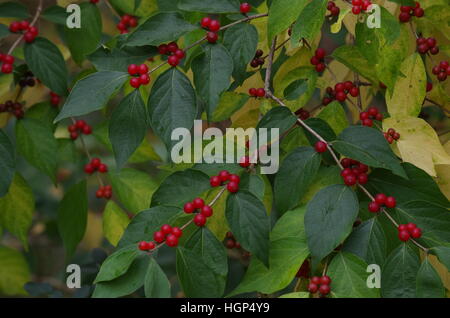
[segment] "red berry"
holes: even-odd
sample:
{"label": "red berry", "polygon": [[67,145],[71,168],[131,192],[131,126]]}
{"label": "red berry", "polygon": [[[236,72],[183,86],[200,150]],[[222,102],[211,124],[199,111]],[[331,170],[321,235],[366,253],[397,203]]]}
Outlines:
{"label": "red berry", "polygon": [[35,39],[35,35],[30,32],[26,32],[24,35],[24,39],[26,43],[30,43],[34,41]]}
{"label": "red berry", "polygon": [[139,241],[138,248],[142,251],[146,251],[150,249],[150,246],[148,242],[142,241],[140,243]]}
{"label": "red berry", "polygon": [[165,235],[166,235],[172,232],[172,228],[169,224],[165,224],[161,226],[161,232]]}
{"label": "red berry", "polygon": [[250,88],[249,91],[249,95],[255,97],[256,97],[256,92],[257,92],[256,88]]}
{"label": "red berry", "polygon": [[326,69],[326,65],[323,63],[319,63],[319,64],[315,66],[315,70],[320,73],[324,71]]}
{"label": "red berry", "polygon": [[329,294],[331,290],[329,286],[330,285],[324,285],[326,284],[322,285],[321,285],[319,289],[320,294],[326,296],[324,295],[328,295]]}
{"label": "red berry", "polygon": [[91,126],[87,125],[85,126],[84,126],[82,130],[83,134],[88,135],[90,135],[92,133],[92,129]]}
{"label": "red berry", "polygon": [[429,37],[431,38],[426,39],[426,42],[430,48],[432,48],[436,46],[436,42],[437,42],[435,38]]}
{"label": "red berry", "polygon": [[179,59],[176,55],[172,55],[168,57],[168,64],[172,66],[173,67],[177,66],[179,63]]}
{"label": "red berry", "polygon": [[[446,69],[449,65],[449,62],[447,61],[442,61],[439,63],[439,67],[442,69]],[[10,62],[5,59],[6,64],[7,63],[11,63],[11,64],[14,62]]]}
{"label": "red berry", "polygon": [[162,44],[158,46],[158,50],[159,54],[164,55],[168,52],[168,49],[166,44]]}
{"label": "red berry", "polygon": [[316,141],[315,148],[316,152],[321,153],[325,152],[327,149],[327,145],[326,143],[322,141],[318,141],[317,143]]}
{"label": "red berry", "polygon": [[76,132],[72,132],[70,133],[70,137],[72,140],[76,140],[78,138],[79,134]]}
{"label": "red berry", "polygon": [[420,228],[417,228],[413,229],[411,232],[410,230],[411,236],[412,237],[416,239],[420,238],[422,234],[422,233]]}
{"label": "red berry", "polygon": [[148,73],[149,69],[147,65],[146,64],[142,64],[138,66],[138,73],[142,75],[143,74],[144,74]]}
{"label": "red berry", "polygon": [[108,172],[108,168],[107,165],[103,164],[100,164],[99,168],[98,166],[98,170],[100,173],[104,173]]}
{"label": "red berry", "polygon": [[98,158],[94,158],[90,161],[92,162],[90,163],[94,169],[98,169],[99,168],[101,164],[101,160]]}
{"label": "red berry", "polygon": [[182,231],[179,227],[173,227],[171,233],[177,237],[178,237],[178,238],[182,236],[183,232]]}
{"label": "red berry", "polygon": [[366,119],[362,121],[362,125],[370,127],[374,126],[373,125],[373,121],[370,119]]}
{"label": "red berry", "polygon": [[310,283],[308,286],[308,291],[313,294],[317,292],[318,290],[318,285],[313,283]]}
{"label": "red berry", "polygon": [[211,216],[212,216],[213,212],[213,210],[210,206],[206,205],[201,208],[201,214],[202,214],[207,218]]}
{"label": "red berry", "polygon": [[193,220],[193,221],[197,226],[201,227],[205,225],[206,223],[206,217],[204,215],[200,214],[196,214]]}
{"label": "red berry", "polygon": [[146,85],[150,83],[150,76],[146,73],[145,73],[139,76],[139,83],[142,85]]}
{"label": "red berry", "polygon": [[424,11],[423,9],[419,7],[420,8],[415,8],[414,11],[414,16],[418,17],[422,17],[424,15]]}
{"label": "red berry", "polygon": [[368,119],[369,119],[369,113],[367,112],[361,112],[360,115],[360,120],[363,120],[361,121]]}
{"label": "red berry", "polygon": [[92,174],[95,170],[95,169],[91,164],[87,164],[86,166],[85,164],[84,171],[88,174]]}
{"label": "red berry", "polygon": [[138,21],[135,17],[131,17],[128,24],[129,24],[129,26],[133,28],[137,26],[138,25]]}
{"label": "red berry", "polygon": [[201,209],[205,204],[204,200],[200,198],[195,198],[192,203],[193,203],[194,208],[197,209]]}
{"label": "red berry", "polygon": [[239,187],[238,183],[232,181],[227,184],[227,190],[232,193],[236,193],[239,189]]}
{"label": "red berry", "polygon": [[396,204],[396,201],[394,197],[390,196],[388,198],[387,196],[385,203],[386,207],[391,208],[395,208]]}
{"label": "red berry", "polygon": [[417,228],[417,226],[413,223],[409,223],[407,224],[406,225],[406,230],[410,232]]}
{"label": "red berry", "polygon": [[378,109],[375,107],[369,107],[368,110],[367,110],[370,116],[376,116],[378,113]]}
{"label": "red berry", "polygon": [[100,189],[96,191],[96,196],[97,198],[101,198],[104,197],[104,193],[103,189]]}
{"label": "red berry", "polygon": [[446,72],[440,72],[437,77],[439,81],[445,81],[447,77],[447,76]]}
{"label": "red berry", "polygon": [[380,207],[378,203],[374,201],[372,202],[370,202],[368,206],[368,210],[373,213],[376,213],[380,211]]}
{"label": "red berry", "polygon": [[128,67],[128,71],[129,75],[135,75],[139,73],[139,67],[135,64],[130,64]]}
{"label": "red berry", "polygon": [[11,23],[9,27],[10,32],[11,32],[15,33],[20,31],[21,30],[20,23],[21,22],[15,21]]}
{"label": "red berry", "polygon": [[361,11],[361,7],[357,6],[353,6],[352,9],[352,13],[356,15],[358,15]]}
{"label": "red berry", "polygon": [[310,279],[310,283],[317,284],[315,285],[320,285],[321,282],[320,277],[316,276],[314,276]]}
{"label": "red berry", "polygon": [[251,9],[251,5],[248,3],[242,3],[240,6],[240,12],[244,14],[248,13]]}
{"label": "red berry", "polygon": [[375,117],[376,120],[381,121],[383,120],[383,115],[380,113],[378,113]]}
{"label": "red berry", "polygon": [[341,174],[342,177],[345,177],[349,175],[353,175],[352,169],[348,168],[346,168],[342,170],[340,174]]}
{"label": "red berry", "polygon": [[180,59],[183,59],[185,56],[185,52],[183,50],[179,49],[177,50],[176,50],[174,54]]}
{"label": "red berry", "polygon": [[247,156],[243,156],[240,160],[239,165],[244,168],[246,168],[250,166],[251,165],[250,160],[251,159]]}
{"label": "red berry", "polygon": [[398,231],[407,231],[407,226],[404,224],[400,224],[398,227]]}
{"label": "red berry", "polygon": [[185,204],[184,207],[184,212],[187,213],[193,213],[195,210],[194,204],[190,202],[189,202]]}
{"label": "red berry", "polygon": [[368,177],[366,173],[360,173],[357,178],[358,178],[358,183],[362,185],[366,184],[368,181]]}
{"label": "red berry", "polygon": [[410,12],[412,8],[409,6],[400,6],[400,10],[401,12],[405,12],[409,13]]}
{"label": "red berry", "polygon": [[165,238],[165,234],[164,233],[160,231],[156,231],[153,236],[153,238],[157,243],[161,243],[163,242]]}
{"label": "red berry", "polygon": [[264,88],[258,88],[256,92],[256,96],[259,97],[265,97],[266,93]]}
{"label": "red berry", "polygon": [[178,237],[174,236],[176,235],[170,234],[168,236],[167,234],[166,240],[166,244],[170,247],[174,247],[178,245]]}
{"label": "red berry", "polygon": [[130,79],[130,85],[134,88],[139,88],[141,84],[140,80],[141,79],[137,78],[134,77]]}
{"label": "red berry", "polygon": [[432,90],[433,86],[431,82],[427,82],[426,88],[426,92],[428,92]]}
{"label": "red berry", "polygon": [[334,6],[330,11],[332,16],[338,16],[340,12],[340,8],[336,6]]}
{"label": "red berry", "polygon": [[375,202],[379,204],[380,205],[384,205],[386,201],[387,197],[385,194],[381,193],[377,194],[376,194],[375,198]]}
{"label": "red berry", "polygon": [[336,95],[336,99],[341,102],[344,102],[346,98],[346,96],[345,92],[341,91],[342,92],[337,92]]}
{"label": "red berry", "polygon": [[351,96],[356,97],[359,95],[359,88],[357,87],[352,87],[349,92]]}
{"label": "red berry", "polygon": [[315,56],[313,56],[312,58],[311,56],[310,63],[313,65],[318,65],[320,63],[320,59]]}
{"label": "red berry", "polygon": [[344,83],[337,83],[335,86],[335,91],[338,92],[343,92],[345,90],[345,86]]}
{"label": "red berry", "polygon": [[12,64],[5,63],[1,65],[3,66],[2,67],[1,69],[2,73],[8,74],[12,72],[13,71],[13,67]]}
{"label": "red berry", "polygon": [[148,248],[149,250],[153,250],[156,246],[157,245],[153,242],[148,242]]}
{"label": "red berry", "polygon": [[216,187],[221,185],[222,182],[219,176],[214,176],[210,178],[210,184],[212,187]]}
{"label": "red berry", "polygon": [[329,285],[331,282],[331,278],[329,276],[325,275],[326,276],[322,276],[320,279],[320,284]]}
{"label": "red berry", "polygon": [[323,59],[325,57],[326,53],[326,51],[322,48],[318,48],[317,50],[316,48],[315,55],[316,57],[320,59]]}
{"label": "red berry", "polygon": [[355,176],[356,175],[351,174],[344,177],[344,183],[348,186],[352,186],[356,184],[357,180]]}
{"label": "red berry", "polygon": [[202,18],[201,22],[201,26],[204,28],[209,28],[209,24],[211,23],[211,18],[207,17],[203,17],[205,18]]}
{"label": "red berry", "polygon": [[410,20],[410,16],[409,12],[401,12],[399,16],[400,23],[401,22],[403,22],[404,23],[409,21]]}
{"label": "red berry", "polygon": [[351,166],[351,160],[348,158],[343,158],[341,161],[342,166],[345,168],[347,168]]}
{"label": "red berry", "polygon": [[239,176],[235,174],[231,174],[228,179],[231,182],[235,182],[239,184],[240,182],[240,178]]}
{"label": "red berry", "polygon": [[208,42],[213,44],[217,42],[218,38],[218,34],[216,32],[212,32],[211,31],[207,32],[206,38]]}
{"label": "red berry", "polygon": [[410,234],[406,231],[399,231],[399,232],[398,236],[401,241],[405,242],[409,240],[410,236]]}
{"label": "red berry", "polygon": [[220,29],[220,22],[217,20],[211,20],[209,24],[209,30],[215,32],[219,31]]}

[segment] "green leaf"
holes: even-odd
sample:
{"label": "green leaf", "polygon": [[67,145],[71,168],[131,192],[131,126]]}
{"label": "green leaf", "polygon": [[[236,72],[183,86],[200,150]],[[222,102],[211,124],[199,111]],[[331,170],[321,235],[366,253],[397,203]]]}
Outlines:
{"label": "green leaf", "polygon": [[[281,136],[294,126],[293,125],[297,122],[296,116],[286,107],[279,106],[281,107],[275,107],[268,111],[261,119],[258,123],[256,128],[258,132],[262,128],[267,128],[268,132],[268,136],[270,136],[270,129],[275,128],[279,129],[278,135]],[[268,137],[268,142],[272,138]]]}
{"label": "green leaf", "polygon": [[103,262],[98,274],[93,284],[105,281],[110,281],[115,279],[125,274],[128,270],[134,261],[140,253],[137,245],[131,245],[124,248],[119,249],[112,254]]}
{"label": "green leaf", "polygon": [[194,82],[199,95],[204,100],[206,111],[208,118],[211,118],[219,102],[220,94],[230,86],[230,80],[233,70],[233,60],[227,49],[222,44],[207,44],[202,47],[204,52],[193,59],[192,64],[192,70],[194,74]]}
{"label": "green leaf", "polygon": [[337,60],[342,63],[353,71],[358,73],[373,83],[378,83],[378,79],[375,68],[373,66],[362,54],[359,49],[355,46],[348,45],[344,45],[337,48],[333,51],[332,56]]}
{"label": "green leaf", "polygon": [[126,43],[127,46],[159,45],[163,43],[170,42],[178,39],[185,34],[197,28],[184,20],[180,12],[160,12],[150,17],[144,22],[131,34],[129,36]]}
{"label": "green leaf", "polygon": [[55,122],[61,121],[63,119],[71,117],[84,115],[101,109],[106,105],[109,100],[123,85],[129,76],[128,73],[111,71],[100,71],[92,74],[76,82],[60,113],[55,120]]}
{"label": "green leaf", "polygon": [[119,248],[140,242],[140,241],[147,240],[152,237],[153,233],[159,229],[164,224],[173,224],[175,220],[184,214],[183,210],[177,207],[161,206],[157,206],[141,212],[134,217],[133,218],[121,238],[118,245]]}
{"label": "green leaf", "polygon": [[170,283],[167,277],[161,268],[153,257],[151,257],[148,269],[145,278],[144,286],[145,292],[145,296],[148,298],[170,298]]}
{"label": "green leaf", "polygon": [[68,256],[72,256],[75,251],[78,244],[83,238],[86,230],[88,209],[87,194],[87,185],[85,180],[71,187],[66,193],[58,208],[58,215],[57,220],[59,233],[62,239]]}
{"label": "green leaf", "polygon": [[228,269],[228,265],[226,251],[223,245],[206,227],[201,227],[189,240],[184,247],[178,247],[177,252],[176,267],[181,286],[184,292],[187,297],[197,297],[208,298],[221,297],[224,293]]}
{"label": "green leaf", "polygon": [[16,173],[9,188],[8,193],[0,199],[0,226],[19,238],[26,248],[28,248],[28,241],[27,243],[28,232],[32,223],[32,219],[35,207],[35,202],[32,190],[24,179],[20,174]]}
{"label": "green leaf", "polygon": [[[152,207],[164,204],[182,207],[187,202],[192,200],[210,188],[210,184],[209,177],[204,173],[196,170],[188,169],[189,170],[175,172],[166,178],[152,196],[151,208]],[[178,194],[174,196],[174,190]]]}
{"label": "green leaf", "polygon": [[379,168],[389,169],[395,174],[402,177],[407,178],[407,175],[381,132],[373,128],[357,125],[359,126],[351,126],[347,128],[339,135],[337,140],[332,143],[334,149],[343,155],[359,161],[369,166]]}
{"label": "green leaf", "polygon": [[268,266],[269,250],[269,244],[270,222],[263,203],[258,198],[248,191],[242,190],[229,196],[227,202],[226,217],[231,230],[244,249],[252,253],[261,261]]}
{"label": "green leaf", "polygon": [[196,95],[191,83],[187,76],[175,68],[171,68],[159,76],[154,84],[148,101],[149,113],[151,122],[151,126],[157,135],[163,140],[167,147],[171,148],[174,143],[171,139],[172,131],[177,128],[185,128],[189,130],[193,127],[193,123],[197,113]]}
{"label": "green leaf", "polygon": [[240,80],[245,78],[247,66],[251,61],[254,58],[258,43],[258,33],[256,27],[250,24],[242,23],[225,30],[223,44],[228,50],[233,60],[234,68],[232,73],[235,80]]}
{"label": "green leaf", "polygon": [[54,92],[61,96],[65,96],[67,93],[67,79],[68,75],[65,61],[60,51],[53,43],[46,39],[38,36],[32,43],[27,43],[24,47],[24,51],[25,59],[30,69],[37,78]]}
{"label": "green leaf", "polygon": [[304,227],[304,218],[305,208],[303,207],[285,213],[278,221],[270,234],[269,268],[266,268],[263,263],[256,258],[251,258],[250,264],[240,284],[228,296],[257,291],[266,294],[270,294],[283,289],[291,283],[295,276],[299,268],[309,254]]}
{"label": "green leaf", "polygon": [[5,2],[0,4],[0,18],[18,18],[25,19],[29,17],[29,14],[26,7],[20,3],[14,2]]}
{"label": "green leaf", "polygon": [[146,255],[142,255],[135,259],[135,260],[125,274],[113,280],[109,281],[99,282],[96,286],[92,296],[94,298],[113,298],[120,297],[132,294],[134,292],[138,289],[143,286],[145,278],[149,264],[150,258]]}
{"label": "green leaf", "polygon": [[416,285],[417,283],[416,297],[421,298],[445,298],[446,294],[446,291],[442,281],[439,275],[430,263],[426,257],[418,271]]}
{"label": "green leaf", "polygon": [[46,20],[59,25],[66,25],[68,14],[66,11],[66,9],[57,5],[53,5],[55,6],[51,6],[44,10],[43,11],[41,16]]}
{"label": "green leaf", "polygon": [[244,106],[250,98],[248,94],[244,94],[228,91],[224,91],[221,95],[217,106],[212,115],[211,122],[219,122],[230,118],[233,114]]}
{"label": "green leaf", "polygon": [[278,297],[279,298],[308,298],[310,297],[310,293],[308,292],[294,292],[290,293],[284,294]]}
{"label": "green leaf", "polygon": [[23,255],[19,252],[11,248],[7,247],[0,246],[0,293],[4,295],[14,296],[27,294],[24,289],[24,285],[31,280],[31,276],[30,272],[29,267]]}
{"label": "green leaf", "polygon": [[436,255],[441,263],[446,266],[449,271],[450,271],[450,247],[446,246],[438,246],[430,249],[431,252]]}
{"label": "green leaf", "polygon": [[314,261],[320,261],[340,244],[341,244],[350,233],[354,222],[358,214],[359,206],[358,200],[355,193],[349,187],[342,185],[333,185],[319,191],[308,204],[305,216],[305,224],[308,246]]}
{"label": "green leaf", "polygon": [[201,12],[212,13],[220,13],[239,12],[239,5],[240,5],[238,0],[223,0],[219,1],[215,0],[179,0],[177,4],[178,8],[185,11]]}
{"label": "green leaf", "polygon": [[0,130],[0,158],[2,158],[0,161],[0,171],[3,171],[0,175],[0,197],[2,197],[7,193],[14,176],[15,170],[15,162],[16,160],[14,147],[9,138],[7,134],[2,130]]}
{"label": "green leaf", "polygon": [[343,247],[343,251],[353,253],[365,261],[369,264],[383,264],[387,256],[387,242],[385,233],[377,218],[371,218],[355,228],[345,242]]}
{"label": "green leaf", "polygon": [[417,255],[407,244],[402,244],[391,253],[382,269],[381,278],[381,294],[383,298],[416,298],[416,278],[420,265],[419,257]]}
{"label": "green leaf", "polygon": [[117,167],[121,168],[140,145],[145,137],[147,125],[147,111],[139,90],[135,90],[125,97],[113,112],[111,118],[109,129],[109,135],[115,156]]}
{"label": "green leaf", "polygon": [[315,117],[325,121],[333,130],[336,135],[340,134],[343,130],[349,126],[349,123],[346,114],[342,105],[338,101],[334,101],[322,109],[322,111]]}
{"label": "green leaf", "polygon": [[327,271],[327,275],[329,275],[332,280],[331,286],[333,294],[338,298],[372,298],[379,297],[379,289],[375,288],[369,288],[367,285],[367,278],[369,274],[366,272],[367,265],[363,260],[352,254],[344,252],[339,252],[332,260]]}
{"label": "green leaf", "polygon": [[313,42],[314,40],[320,32],[323,23],[325,18],[325,14],[327,10],[327,0],[319,0],[317,1],[312,1],[307,4],[301,12],[292,30],[291,43],[295,46],[299,46],[299,42],[303,37],[309,43]]}
{"label": "green leaf", "polygon": [[[97,47],[101,39],[102,33],[102,20],[100,11],[96,5],[91,3],[80,3],[81,12],[80,14],[82,18],[81,28],[72,28],[64,27],[68,47],[72,55],[72,57],[77,64],[81,64],[81,63],[89,53],[93,52]],[[97,90],[93,89],[93,93]]]}
{"label": "green leaf", "polygon": [[316,176],[307,190],[299,204],[300,205],[305,205],[322,189],[331,185],[338,184],[343,184],[342,178],[340,175],[340,171],[339,167],[335,166],[321,166]]}
{"label": "green leaf", "polygon": [[135,214],[149,207],[152,195],[156,188],[156,183],[151,179],[147,173],[132,169],[125,168],[120,171],[109,172],[109,175],[115,195],[119,198],[121,202],[127,210]]}
{"label": "green leaf", "polygon": [[295,207],[306,192],[309,186],[314,179],[319,169],[321,161],[321,156],[312,147],[299,147],[290,153],[283,161],[275,178],[274,187],[274,193],[275,205],[278,212],[282,213]]}
{"label": "green leaf", "polygon": [[16,127],[16,144],[18,152],[26,158],[29,163],[50,177],[54,182],[56,177],[57,159],[55,155],[58,150],[58,145],[56,140],[53,135],[53,127],[47,123],[42,122],[31,118],[25,118],[17,122]]}
{"label": "green leaf", "polygon": [[42,122],[49,126],[51,126],[53,131],[56,130],[56,126],[52,124],[57,115],[59,111],[56,107],[52,107],[51,103],[48,101],[45,102],[41,102],[32,106],[27,110],[26,115],[27,118],[32,118]]}
{"label": "green leaf", "polygon": [[117,245],[130,221],[126,213],[113,201],[108,201],[103,214],[103,232],[105,237],[113,246]]}
{"label": "green leaf", "polygon": [[283,31],[287,30],[294,21],[296,21],[299,15],[307,4],[307,0],[278,0],[272,2],[269,9],[268,30],[268,35],[269,43],[277,35]]}
{"label": "green leaf", "polygon": [[10,34],[9,28],[6,25],[2,24],[0,24],[0,39],[4,39],[2,38],[9,36],[7,35],[11,35]]}

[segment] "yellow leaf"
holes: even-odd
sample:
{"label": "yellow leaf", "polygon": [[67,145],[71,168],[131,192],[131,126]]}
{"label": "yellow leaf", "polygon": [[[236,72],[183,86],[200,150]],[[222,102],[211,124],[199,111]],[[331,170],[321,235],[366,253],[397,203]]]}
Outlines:
{"label": "yellow leaf", "polygon": [[25,259],[21,253],[13,249],[6,247],[0,247],[0,294],[9,295],[25,295],[27,294],[23,287],[25,283],[29,282],[31,277],[28,265]]}
{"label": "yellow leaf", "polygon": [[130,221],[127,215],[117,204],[112,201],[109,201],[105,208],[103,216],[103,231],[106,238],[113,246],[116,246],[123,234]]}
{"label": "yellow leaf", "polygon": [[425,121],[419,118],[411,117],[405,117],[400,119],[388,118],[383,121],[383,130],[385,131],[393,127],[400,135],[400,139],[396,142],[403,161],[409,162],[422,169],[432,176],[436,176],[436,171],[434,166],[438,164],[450,165],[450,157],[446,152],[441,144],[437,135],[433,128]]}
{"label": "yellow leaf", "polygon": [[351,11],[350,7],[345,7],[344,9],[340,10],[339,16],[337,20],[334,24],[331,25],[331,33],[339,33],[340,29],[341,31],[343,21],[347,14]]}
{"label": "yellow leaf", "polygon": [[[436,181],[441,190],[448,199],[450,199],[450,165],[437,165],[436,168],[437,176]],[[450,153],[450,141],[447,141],[444,146],[444,148],[449,155]]]}

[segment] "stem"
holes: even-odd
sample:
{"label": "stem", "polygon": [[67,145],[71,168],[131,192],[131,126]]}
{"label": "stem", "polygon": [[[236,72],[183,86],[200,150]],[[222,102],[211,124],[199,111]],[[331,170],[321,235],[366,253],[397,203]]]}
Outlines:
{"label": "stem", "polygon": [[266,93],[270,91],[270,82],[272,70],[273,60],[276,47],[277,36],[276,38],[275,36],[272,42],[270,51],[268,57],[268,65],[266,69],[265,84],[264,86]]}

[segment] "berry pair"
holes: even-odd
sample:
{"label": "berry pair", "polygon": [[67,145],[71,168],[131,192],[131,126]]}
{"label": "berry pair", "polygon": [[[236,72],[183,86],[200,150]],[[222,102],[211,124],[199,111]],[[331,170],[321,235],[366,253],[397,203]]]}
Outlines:
{"label": "berry pair", "polygon": [[438,77],[436,78],[440,81],[445,81],[448,75],[449,77],[450,73],[450,66],[448,61],[442,61],[432,69],[432,73]]}
{"label": "berry pair", "polygon": [[168,44],[162,44],[158,46],[158,48],[159,54],[164,55],[168,55],[168,64],[174,67],[178,65],[181,59],[185,58],[185,53],[183,50],[179,49],[178,44],[175,42],[171,42]]}
{"label": "berry pair", "polygon": [[383,134],[385,138],[388,142],[390,144],[392,144],[394,140],[396,141],[400,138],[400,134],[393,129],[394,128],[389,128],[387,132],[383,132]]}
{"label": "berry pair", "polygon": [[133,77],[131,78],[130,79],[130,85],[134,88],[138,88],[142,85],[148,85],[150,82],[150,77],[148,74],[148,70],[149,72],[148,66],[145,64],[138,65],[134,64],[130,64],[128,67],[128,73]]}
{"label": "berry pair", "polygon": [[420,3],[419,2],[415,2],[415,6],[414,7],[410,6],[401,6],[400,8],[399,21],[403,23],[409,22],[412,16],[419,18],[423,16],[424,16],[424,10],[420,7]]}
{"label": "berry pair", "polygon": [[336,100],[340,102],[344,102],[347,98],[348,93],[349,94],[353,97],[357,97],[359,94],[359,89],[354,83],[350,81],[336,83],[334,89],[330,87],[326,87],[326,94],[328,95],[323,98],[323,105],[327,105],[333,101],[334,100]]}
{"label": "berry pair", "polygon": [[308,286],[308,291],[313,294],[314,294],[318,291],[323,296],[325,296],[329,294],[331,290],[330,286],[331,282],[331,278],[329,276],[325,275],[321,277],[316,276],[312,277]]}
{"label": "berry pair", "polygon": [[372,127],[373,125],[373,120],[381,121],[383,120],[383,116],[378,110],[376,107],[370,107],[366,110],[368,111],[361,112],[360,115],[361,124],[368,127]]}
{"label": "berry pair", "polygon": [[129,28],[134,28],[138,25],[138,21],[137,17],[132,16],[127,14],[123,15],[125,16],[122,16],[120,21],[117,25],[117,29],[119,30],[121,34],[125,34],[129,32]]}
{"label": "berry pair", "polygon": [[4,54],[0,53],[0,63],[2,63],[1,72],[5,74],[8,74],[12,72],[13,70],[13,66],[15,59],[12,55]]}
{"label": "berry pair", "polygon": [[235,248],[237,249],[241,248],[241,246],[239,242],[237,242],[234,236],[231,232],[227,232],[226,237],[225,244],[226,248],[231,249]]}
{"label": "berry pair", "polygon": [[325,142],[321,141],[317,141],[315,145],[315,151],[319,153],[322,153],[327,151],[327,144]]}
{"label": "berry pair", "polygon": [[24,117],[24,113],[23,106],[22,104],[18,102],[14,102],[10,100],[1,105],[0,103],[0,113],[7,112],[8,112],[14,115],[17,119],[21,119]]}
{"label": "berry pair", "polygon": [[217,187],[223,185],[225,181],[226,183],[228,180],[227,186],[227,190],[232,193],[236,193],[239,189],[240,178],[239,176],[235,174],[231,174],[226,170],[221,170],[217,176],[212,176],[210,179],[210,183],[212,187]]}
{"label": "berry pair", "polygon": [[295,115],[297,115],[301,120],[305,120],[309,118],[310,116],[310,115],[309,111],[305,110],[302,108],[298,109],[295,113]]}
{"label": "berry pair", "polygon": [[338,16],[340,12],[340,8],[336,6],[334,2],[333,1],[329,1],[327,4],[327,10],[330,11],[330,15],[333,16]]}
{"label": "berry pair", "polygon": [[265,97],[266,93],[265,89],[263,88],[257,88],[259,89],[254,88],[250,88],[249,91],[249,95],[253,97]]}
{"label": "berry pair", "polygon": [[157,231],[153,234],[153,238],[155,242],[160,244],[164,242],[165,240],[166,245],[170,246],[171,247],[176,247],[178,244],[178,239],[183,235],[182,231],[183,230],[178,227],[173,227],[167,224],[163,224],[165,225],[162,225],[159,231]]}
{"label": "berry pair", "polygon": [[323,72],[325,70],[326,66],[324,62],[324,61],[326,55],[326,51],[322,48],[318,48],[317,50],[316,48],[315,55],[310,59],[310,63],[315,66],[316,71],[319,73]]}
{"label": "berry pair", "polygon": [[75,141],[79,136],[81,134],[89,135],[92,133],[92,129],[90,125],[89,125],[83,120],[78,120],[73,124],[67,127],[70,134],[70,138]]}
{"label": "berry pair", "polygon": [[23,88],[27,87],[28,86],[32,87],[35,86],[36,82],[34,78],[34,74],[30,71],[27,71],[22,77],[19,81],[19,86]]}
{"label": "berry pair", "polygon": [[351,1],[352,5],[352,13],[356,15],[357,15],[361,13],[361,11],[366,11],[371,4],[372,4],[371,1],[367,0],[353,0]]}
{"label": "berry pair", "polygon": [[100,199],[101,198],[110,199],[112,196],[112,187],[111,185],[107,185],[105,186],[100,186],[98,190],[96,192],[96,197]]}
{"label": "berry pair", "polygon": [[250,64],[252,66],[250,67],[256,68],[263,65],[265,61],[262,57],[264,53],[261,49],[258,49],[255,53],[255,55],[253,59]]}
{"label": "berry pair", "polygon": [[409,224],[402,224],[398,226],[398,236],[401,241],[405,242],[409,240],[410,238],[417,239],[421,237],[422,236],[422,232],[420,228],[418,228],[416,224],[412,223],[407,223]]}
{"label": "berry pair", "polygon": [[194,213],[195,211],[200,210],[200,211],[201,212],[196,214],[193,220],[194,224],[195,224],[200,227],[204,226],[206,223],[207,218],[211,217],[213,213],[213,208],[212,210],[211,206],[205,204],[204,200],[200,198],[196,198],[191,202],[189,202],[184,205],[184,212],[188,214]]}
{"label": "berry pair", "polygon": [[100,159],[98,158],[94,158],[89,162],[91,163],[86,164],[84,170],[87,174],[92,174],[97,171],[101,173],[105,173],[108,172],[108,168],[106,164],[102,163]]}
{"label": "berry pair", "polygon": [[218,35],[217,32],[219,31],[221,26],[219,21],[217,20],[212,19],[209,17],[203,17],[200,23],[202,28],[209,30],[206,35],[206,38],[209,43],[216,43],[218,39]]}
{"label": "berry pair", "polygon": [[53,92],[50,92],[50,97],[51,95],[50,102],[53,106],[57,107],[61,101],[61,97],[57,94]]}
{"label": "berry pair", "polygon": [[242,3],[240,6],[240,12],[245,15],[249,12],[250,12],[251,8],[251,5],[248,3]]}
{"label": "berry pair", "polygon": [[378,213],[382,207],[393,208],[395,208],[396,204],[396,199],[392,196],[387,196],[382,193],[378,193],[375,197],[374,201],[370,202],[368,206],[368,210],[373,213]]}
{"label": "berry pair", "polygon": [[417,51],[421,54],[425,54],[429,52],[430,54],[435,55],[439,53],[439,47],[435,44],[437,44],[436,39],[431,37],[427,38],[419,37],[416,41],[417,47]]}
{"label": "berry pair", "polygon": [[38,34],[39,33],[37,28],[33,26],[31,26],[29,22],[25,20],[21,21],[15,21],[10,24],[9,27],[10,32],[15,33],[21,32],[25,32],[24,34],[24,38],[25,42],[30,43],[34,41]]}
{"label": "berry pair", "polygon": [[362,185],[366,184],[368,180],[368,174],[367,176],[368,169],[367,165],[363,164],[356,160],[348,158],[343,158],[341,161],[341,165],[345,168],[341,172],[341,176],[343,177],[344,183],[348,186],[352,186],[358,183]]}

